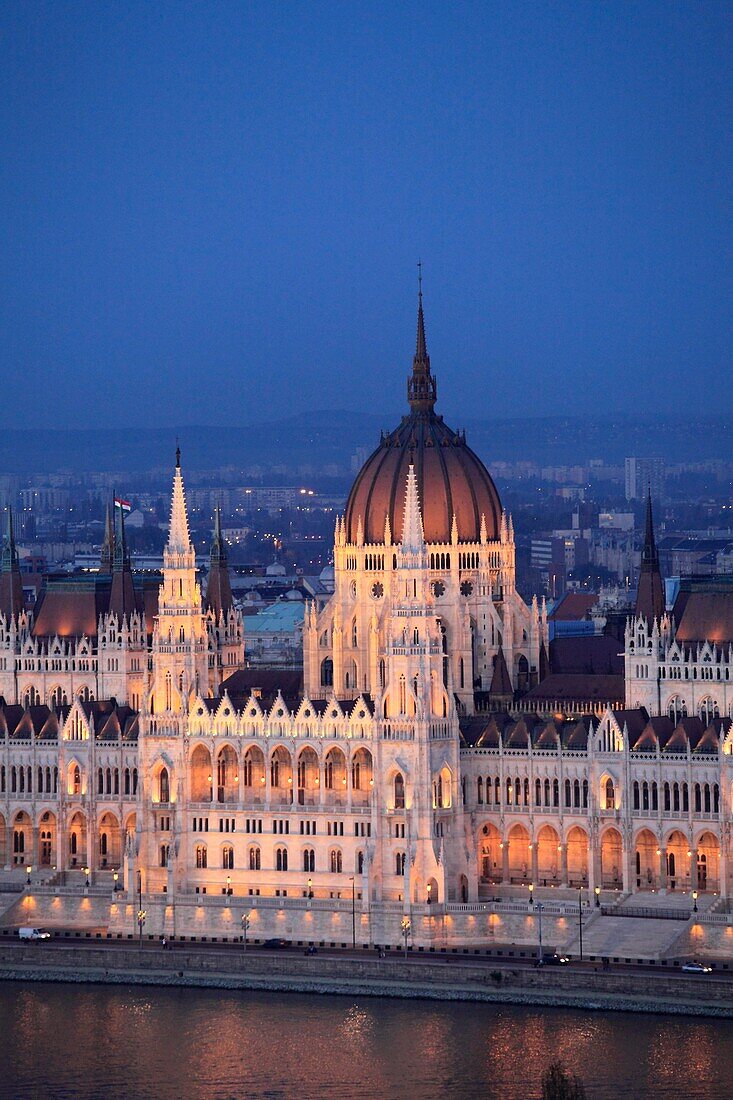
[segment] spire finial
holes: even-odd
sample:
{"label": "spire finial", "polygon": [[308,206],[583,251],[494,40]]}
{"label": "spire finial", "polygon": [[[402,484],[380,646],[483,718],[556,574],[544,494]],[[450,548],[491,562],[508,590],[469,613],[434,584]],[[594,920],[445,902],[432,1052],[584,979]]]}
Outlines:
{"label": "spire finial", "polygon": [[180,469],[181,463],[181,453],[178,436],[176,438],[176,468]]}
{"label": "spire finial", "polygon": [[435,380],[430,373],[430,360],[427,350],[423,305],[422,280],[422,261],[418,260],[418,304],[416,350],[413,361],[413,372],[408,381],[408,399],[413,412],[431,412],[435,404],[437,393]]}

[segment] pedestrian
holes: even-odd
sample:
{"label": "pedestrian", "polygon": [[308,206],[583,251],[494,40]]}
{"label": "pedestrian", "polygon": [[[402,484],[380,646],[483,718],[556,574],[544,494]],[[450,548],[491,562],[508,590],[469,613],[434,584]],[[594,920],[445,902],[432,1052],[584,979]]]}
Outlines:
{"label": "pedestrian", "polygon": [[167,940],[165,936],[163,936],[162,939],[162,944],[163,950],[167,950]]}

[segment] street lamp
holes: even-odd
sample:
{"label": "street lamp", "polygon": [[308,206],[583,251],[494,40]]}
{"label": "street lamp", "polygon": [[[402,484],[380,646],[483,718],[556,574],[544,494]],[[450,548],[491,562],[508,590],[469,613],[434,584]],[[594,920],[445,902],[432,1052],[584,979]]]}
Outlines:
{"label": "street lamp", "polygon": [[85,885],[88,890],[90,884],[90,880],[89,876],[90,874],[90,870],[89,866],[85,866],[83,869],[86,879]]}
{"label": "street lamp", "polygon": [[432,896],[432,883],[428,881],[427,886],[427,904],[430,905]]}
{"label": "street lamp", "polygon": [[231,897],[232,893],[231,882],[231,877],[229,874],[226,879],[227,886],[226,887],[226,895]]}
{"label": "street lamp", "polygon": [[312,878],[309,877],[307,881],[308,888],[307,897],[309,901],[314,897],[312,886]]}
{"label": "street lamp", "polygon": [[139,908],[137,915],[137,920],[139,931],[139,940],[140,946],[142,949],[142,942],[143,930],[145,923],[147,914],[145,909]]}
{"label": "street lamp", "polygon": [[534,884],[530,883],[528,888],[529,890],[529,904],[531,908],[534,904],[533,895],[534,888]]}
{"label": "street lamp", "polygon": [[402,920],[401,925],[402,934],[404,939],[404,951],[405,959],[407,958],[408,948],[408,939],[411,933],[411,922],[410,918],[405,916]]}
{"label": "street lamp", "polygon": [[698,910],[697,900],[698,896],[698,891],[693,889],[692,893],[693,903],[693,912],[697,912]]}
{"label": "street lamp", "polygon": [[30,887],[31,885],[31,876],[32,868],[31,864],[26,866],[27,880],[27,886]]}
{"label": "street lamp", "polygon": [[250,918],[248,913],[243,913],[241,919],[242,932],[243,940],[243,950],[247,951],[246,950],[247,946],[247,933],[249,926]]}
{"label": "street lamp", "polygon": [[543,955],[542,938],[542,919],[543,905],[538,902],[536,909],[538,916],[538,960],[541,964]]}
{"label": "street lamp", "polygon": [[600,886],[595,886],[594,890],[595,896],[595,903],[596,907],[600,907],[600,894],[601,890]]}
{"label": "street lamp", "polygon": [[113,875],[113,880],[114,884],[113,891],[115,893],[120,892],[123,888],[119,881],[119,874],[117,870],[114,870]]}

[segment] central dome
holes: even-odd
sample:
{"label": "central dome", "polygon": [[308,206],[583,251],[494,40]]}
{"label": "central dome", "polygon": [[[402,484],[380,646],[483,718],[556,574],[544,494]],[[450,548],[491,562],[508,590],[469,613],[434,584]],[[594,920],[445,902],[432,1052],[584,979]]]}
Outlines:
{"label": "central dome", "polygon": [[406,481],[410,463],[415,467],[426,542],[436,544],[450,543],[454,515],[460,542],[478,542],[484,516],[488,540],[498,540],[501,515],[501,506],[497,490],[487,469],[466,443],[465,436],[450,429],[434,411],[437,390],[426,348],[422,299],[419,295],[417,345],[412,374],[408,381],[408,398],[411,411],[394,431],[386,435],[360,471],[350,492],[345,512],[347,542],[356,543],[360,520],[365,543],[383,543],[388,517],[393,541],[401,540]]}

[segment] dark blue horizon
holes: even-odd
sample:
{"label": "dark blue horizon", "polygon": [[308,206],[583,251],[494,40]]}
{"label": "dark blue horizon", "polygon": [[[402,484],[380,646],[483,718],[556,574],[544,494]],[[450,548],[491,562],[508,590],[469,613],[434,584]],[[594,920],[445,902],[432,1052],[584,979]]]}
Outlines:
{"label": "dark blue horizon", "polygon": [[726,3],[573,3],[344,5],[143,3],[70,5],[38,2],[5,7],[0,16],[0,214],[3,425],[163,427],[207,422],[238,425],[333,407],[379,412],[387,425],[402,411],[414,342],[417,258],[423,259],[428,344],[438,384],[439,409],[452,424],[480,417],[716,413],[731,403],[731,203],[732,5]]}

